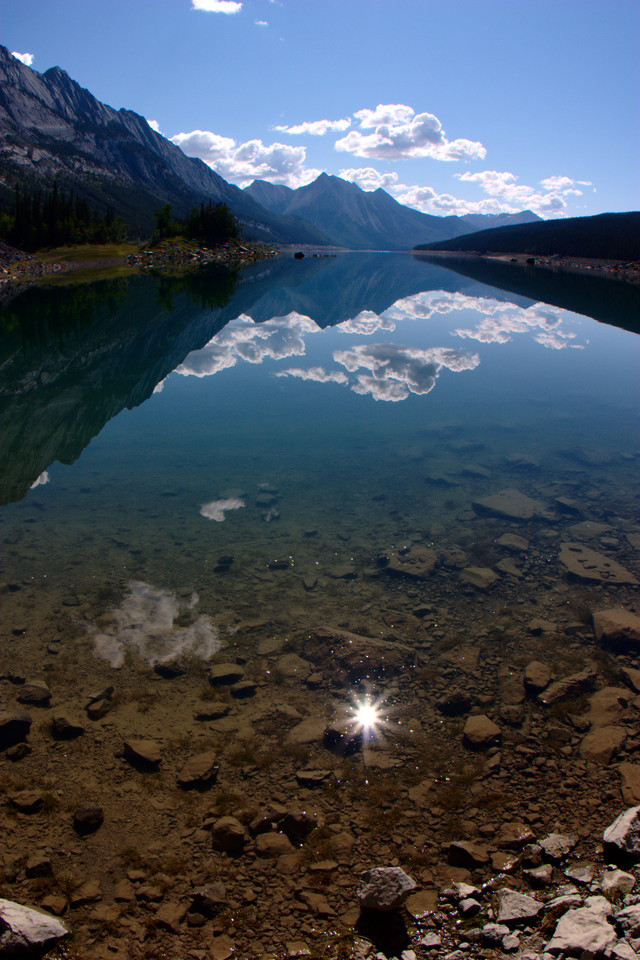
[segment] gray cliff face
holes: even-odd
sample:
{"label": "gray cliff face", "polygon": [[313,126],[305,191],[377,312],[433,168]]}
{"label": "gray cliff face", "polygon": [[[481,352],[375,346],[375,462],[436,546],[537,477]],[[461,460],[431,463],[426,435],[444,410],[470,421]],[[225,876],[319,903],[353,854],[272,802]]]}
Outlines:
{"label": "gray cliff face", "polygon": [[85,195],[103,205],[111,204],[128,220],[137,216],[139,227],[148,228],[152,223],[154,209],[164,202],[172,202],[176,214],[183,215],[191,207],[207,200],[226,203],[249,235],[273,242],[325,243],[326,239],[308,224],[296,223],[271,213],[235,186],[228,183],[201,160],[188,157],[173,143],[154,131],[143,117],[127,109],[117,110],[99,101],[58,66],[40,74],[22,64],[0,45],[0,164],[4,185],[11,185],[14,181],[50,183],[54,176],[72,183],[82,182]]}

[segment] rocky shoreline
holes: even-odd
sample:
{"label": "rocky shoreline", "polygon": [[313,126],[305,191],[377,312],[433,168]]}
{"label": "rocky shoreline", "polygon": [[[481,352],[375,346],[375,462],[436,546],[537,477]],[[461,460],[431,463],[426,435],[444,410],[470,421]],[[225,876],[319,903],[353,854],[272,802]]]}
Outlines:
{"label": "rocky shoreline", "polygon": [[145,269],[172,270],[216,263],[229,267],[238,268],[279,255],[279,250],[258,243],[246,242],[229,242],[215,248],[179,245],[154,248],[142,247],[139,252],[119,257],[101,257],[98,250],[95,259],[61,259],[57,261],[43,260],[36,255],[31,255],[0,242],[0,291],[5,292],[9,287],[13,290],[19,284],[21,289],[30,284],[56,276],[89,272],[113,268],[130,267],[132,272]]}
{"label": "rocky shoreline", "polygon": [[563,271],[593,274],[615,279],[619,279],[634,284],[640,284],[640,262],[634,262],[562,256],[542,256],[517,253],[487,253],[456,251],[445,251],[431,250],[427,251],[413,250],[414,255],[422,255],[443,260],[452,259],[481,260],[497,261],[545,268],[560,272]]}

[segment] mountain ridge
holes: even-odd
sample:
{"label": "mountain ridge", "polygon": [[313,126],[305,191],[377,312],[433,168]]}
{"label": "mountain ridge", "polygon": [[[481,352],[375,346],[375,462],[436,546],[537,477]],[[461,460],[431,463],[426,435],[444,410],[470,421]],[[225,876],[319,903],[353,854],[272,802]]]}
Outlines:
{"label": "mountain ridge", "polygon": [[[314,181],[296,189],[275,185],[263,180],[255,180],[243,191],[274,212],[301,217],[318,228],[336,244],[356,249],[408,250],[422,242],[443,240],[476,231],[477,227],[472,220],[456,216],[440,217],[426,214],[402,204],[381,188],[371,191],[363,191],[357,184],[322,172]],[[530,210],[519,214],[487,215],[476,215],[475,219],[496,216],[502,221],[512,222],[512,218],[535,220],[540,219]]]}
{"label": "mountain ridge", "polygon": [[58,66],[39,74],[13,57],[6,47],[0,46],[0,161],[3,173],[5,203],[13,182],[50,186],[51,178],[59,178],[103,210],[110,205],[137,229],[152,230],[155,208],[170,201],[178,216],[184,216],[190,208],[210,199],[228,204],[247,236],[269,242],[327,243],[327,239],[314,227],[272,213],[217,174],[200,159],[187,157],[180,148],[152,129],[141,115],[122,107],[119,111],[99,101]]}

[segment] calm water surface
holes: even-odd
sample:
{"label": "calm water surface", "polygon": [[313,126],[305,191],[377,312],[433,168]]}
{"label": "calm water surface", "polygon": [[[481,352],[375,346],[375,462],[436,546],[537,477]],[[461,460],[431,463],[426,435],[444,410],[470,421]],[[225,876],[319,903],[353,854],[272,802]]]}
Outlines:
{"label": "calm water surface", "polygon": [[[353,254],[335,258],[282,259],[256,265],[239,275],[203,272],[187,278],[154,277],[27,291],[4,307],[1,400],[4,582],[0,679],[4,710],[24,709],[24,681],[47,681],[52,709],[33,706],[29,746],[0,761],[0,787],[10,796],[29,786],[47,799],[39,814],[8,811],[1,896],[47,905],[47,889],[68,893],[85,880],[100,881],[101,905],[72,902],[69,915],[82,955],[93,956],[96,923],[107,919],[120,956],[146,956],[147,941],[169,936],[169,954],[180,959],[226,930],[242,956],[291,955],[287,943],[354,933],[358,872],[371,864],[401,864],[423,888],[412,917],[434,908],[439,890],[472,874],[446,862],[444,843],[479,836],[494,854],[474,883],[514,868],[495,840],[505,821],[526,822],[538,838],[558,829],[587,838],[577,855],[585,858],[620,808],[620,772],[584,732],[603,721],[619,759],[634,761],[638,717],[628,689],[601,690],[591,705],[583,691],[549,708],[525,693],[524,670],[532,660],[559,678],[589,667],[592,687],[628,684],[635,656],[599,649],[589,619],[594,608],[637,604],[638,347],[636,290],[623,284],[499,267],[449,270],[409,256]],[[158,896],[188,905],[197,886],[222,879],[234,910],[206,925],[181,923],[177,938],[149,920],[149,904],[118,900],[133,866],[137,876],[164,877]],[[256,840],[236,859],[211,846],[215,818],[232,813],[248,826],[258,814],[278,830],[284,807],[321,826],[277,861],[262,857]],[[197,790],[177,789],[187,760],[213,750],[220,773]],[[103,807],[104,825],[81,841],[71,832],[70,812],[86,802]],[[498,724],[478,753],[462,735],[469,713],[485,713]],[[130,738],[152,740],[162,761],[152,774],[122,749]],[[46,852],[54,873],[47,885],[23,873],[25,859]],[[307,887],[327,895],[320,918],[294,898]],[[362,743],[355,712],[362,703],[379,707]],[[54,739],[53,715],[77,725],[71,741]]]}
{"label": "calm water surface", "polygon": [[[345,591],[356,605],[374,602],[380,579],[366,579],[380,554],[420,541],[440,550],[456,545],[470,552],[470,565],[493,566],[494,555],[482,556],[480,526],[471,502],[510,487],[548,503],[561,494],[583,502],[574,515],[635,524],[638,353],[636,335],[554,306],[513,294],[405,255],[357,255],[257,264],[235,282],[212,275],[181,282],[147,278],[27,294],[6,310],[13,322],[4,377],[4,497],[5,577],[41,608],[61,603],[93,602],[107,591],[124,594],[131,580],[163,590],[197,591],[200,610],[217,623],[259,617],[302,626],[310,617],[341,621]],[[353,581],[335,577],[346,565],[352,568]],[[549,574],[561,575],[550,558]],[[508,593],[509,577],[497,589]]]}

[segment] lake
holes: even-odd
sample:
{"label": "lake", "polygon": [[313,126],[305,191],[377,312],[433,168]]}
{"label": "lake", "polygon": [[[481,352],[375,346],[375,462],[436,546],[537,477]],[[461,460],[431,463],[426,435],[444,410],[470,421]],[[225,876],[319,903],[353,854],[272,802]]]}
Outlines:
{"label": "lake", "polygon": [[[358,870],[382,862],[400,865],[422,885],[422,904],[451,879],[470,879],[480,864],[458,863],[442,855],[443,843],[469,839],[486,844],[488,874],[508,870],[504,848],[491,844],[505,822],[525,823],[535,835],[558,828],[594,835],[620,811],[621,761],[637,760],[637,651],[618,635],[594,637],[593,611],[638,606],[638,294],[627,284],[506,264],[454,261],[452,267],[410,254],[354,254],[263,261],[237,274],[211,269],[189,276],[144,275],[121,280],[26,290],[4,306],[1,403],[3,560],[2,691],[4,713],[28,710],[32,725],[5,737],[1,771],[5,793],[38,792],[33,814],[11,805],[2,896],[67,909],[84,945],[106,923],[116,946],[174,936],[146,923],[160,909],[188,901],[192,888],[218,879],[226,884],[226,911],[193,923],[173,917],[190,949],[226,934],[246,956],[282,949],[288,941],[324,942],[352,923]],[[86,804],[102,807],[105,822],[86,836],[72,829],[72,812]],[[50,883],[26,875],[23,857],[39,852],[50,860]],[[553,681],[579,676],[558,693]]]}

